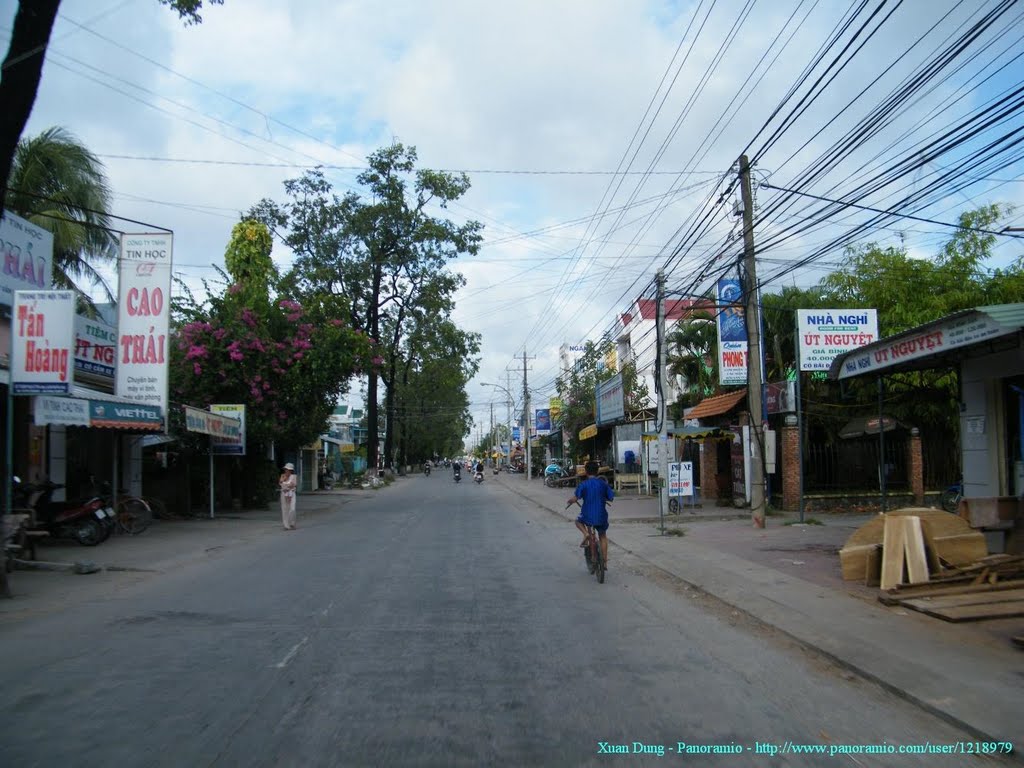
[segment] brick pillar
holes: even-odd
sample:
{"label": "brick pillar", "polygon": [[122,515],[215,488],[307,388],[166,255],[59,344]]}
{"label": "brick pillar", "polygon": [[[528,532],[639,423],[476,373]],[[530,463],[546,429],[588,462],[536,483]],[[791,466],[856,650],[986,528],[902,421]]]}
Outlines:
{"label": "brick pillar", "polygon": [[911,433],[908,443],[907,465],[911,491],[916,505],[923,506],[924,500],[923,461],[921,439],[918,428],[911,428]]}
{"label": "brick pillar", "polygon": [[789,415],[785,417],[785,422],[782,432],[781,446],[782,480],[782,506],[785,511],[795,511],[799,509],[800,499],[800,469],[799,434],[796,416]]}
{"label": "brick pillar", "polygon": [[700,493],[702,501],[713,504],[718,500],[717,473],[717,441],[712,438],[704,438],[701,442],[701,453],[700,468],[701,472],[700,483]]}

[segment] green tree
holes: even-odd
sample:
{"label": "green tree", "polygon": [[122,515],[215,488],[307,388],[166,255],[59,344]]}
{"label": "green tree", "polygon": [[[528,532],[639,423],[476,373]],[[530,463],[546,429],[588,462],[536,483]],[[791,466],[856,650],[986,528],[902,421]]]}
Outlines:
{"label": "green tree", "polygon": [[717,356],[717,331],[714,316],[710,311],[697,310],[689,317],[676,323],[667,335],[667,365],[669,373],[684,378],[688,390],[682,393],[675,405],[686,407],[692,406],[704,398],[715,393],[718,389]]}
{"label": "green tree", "polygon": [[101,161],[72,135],[60,127],[51,127],[37,136],[18,142],[8,182],[7,209],[54,234],[53,279],[54,287],[76,290],[81,304],[92,307],[87,288],[98,285],[106,295],[107,301],[114,301],[112,290],[97,269],[97,265],[116,263],[118,242],[110,230],[111,193]]}
{"label": "green tree", "polygon": [[[298,256],[289,279],[298,296],[339,296],[349,301],[351,322],[381,344],[380,364],[385,365],[386,382],[394,383],[399,363],[399,347],[408,329],[407,312],[421,301],[421,293],[453,291],[460,281],[452,279],[445,286],[441,275],[450,259],[479,251],[482,225],[472,220],[461,225],[427,214],[428,205],[444,206],[462,196],[470,188],[466,174],[450,174],[416,168],[416,149],[397,143],[370,154],[367,170],[356,178],[366,191],[366,198],[353,191],[340,198],[319,169],[284,184],[291,201],[281,206],[263,199],[251,213],[273,227]],[[377,460],[376,436],[379,424],[377,375],[370,375],[367,387],[368,430],[368,462]],[[390,432],[394,426],[389,422],[384,427]],[[390,447],[393,433],[385,437]],[[384,330],[391,332],[387,338],[381,338]],[[393,408],[393,394],[387,397]]]}
{"label": "green tree", "polygon": [[[20,0],[15,17],[7,54],[4,60],[0,77],[0,104],[4,104],[4,119],[0,121],[0,183],[8,183],[17,144],[31,113],[39,86],[45,55],[61,0]],[[157,0],[176,11],[186,24],[200,23],[203,0]],[[6,186],[0,194],[6,208]],[[224,0],[207,0],[211,4],[222,4]]]}
{"label": "green tree", "polygon": [[351,378],[366,367],[373,348],[364,334],[351,328],[347,321],[348,307],[333,296],[300,303],[276,294],[279,279],[270,257],[270,236],[262,225],[248,220],[235,226],[225,259],[230,269],[229,284],[219,295],[207,288],[210,298],[201,305],[186,293],[174,306],[175,330],[170,363],[172,400],[202,408],[220,402],[247,404],[248,461],[259,462],[271,442],[290,450],[309,443],[321,433],[338,397],[346,391]]}

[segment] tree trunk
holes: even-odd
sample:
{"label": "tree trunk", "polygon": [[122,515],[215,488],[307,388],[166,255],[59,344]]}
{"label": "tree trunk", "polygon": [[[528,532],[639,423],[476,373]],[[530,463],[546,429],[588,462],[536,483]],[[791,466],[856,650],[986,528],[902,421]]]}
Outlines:
{"label": "tree trunk", "polygon": [[0,102],[3,106],[4,115],[0,123],[0,201],[6,198],[7,185],[17,144],[32,111],[40,80],[46,51],[60,0],[22,0],[19,4],[13,27],[9,48],[0,77]]}

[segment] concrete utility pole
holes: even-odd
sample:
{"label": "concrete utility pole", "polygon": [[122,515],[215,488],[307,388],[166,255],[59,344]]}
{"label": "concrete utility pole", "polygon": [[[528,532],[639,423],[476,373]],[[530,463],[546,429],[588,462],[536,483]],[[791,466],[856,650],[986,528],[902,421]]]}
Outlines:
{"label": "concrete utility pole", "polygon": [[527,378],[527,355],[524,347],[523,358],[523,379],[524,401],[524,434],[526,449],[525,453],[526,459],[526,470],[525,475],[528,482],[531,478],[532,472],[531,447],[530,434],[530,411],[529,392]]}
{"label": "concrete utility pole", "polygon": [[494,426],[494,414],[493,401],[490,404],[490,441],[489,439],[490,446],[489,453],[491,454],[488,458],[493,461],[495,435]]}
{"label": "concrete utility pole", "polygon": [[657,292],[656,296],[657,304],[656,325],[658,371],[657,387],[658,391],[658,412],[659,484],[659,511],[661,532],[664,536],[664,520],[669,508],[668,483],[668,411],[666,377],[667,350],[665,320],[665,276],[663,270],[658,270],[656,277]]}
{"label": "concrete utility pole", "polygon": [[764,528],[766,518],[764,484],[763,442],[764,436],[762,402],[763,385],[761,367],[760,313],[753,230],[753,204],[749,162],[746,154],[739,157],[739,170],[743,212],[744,270],[745,319],[748,338],[747,371],[748,375],[747,401],[750,415],[751,501],[752,520],[754,527]]}

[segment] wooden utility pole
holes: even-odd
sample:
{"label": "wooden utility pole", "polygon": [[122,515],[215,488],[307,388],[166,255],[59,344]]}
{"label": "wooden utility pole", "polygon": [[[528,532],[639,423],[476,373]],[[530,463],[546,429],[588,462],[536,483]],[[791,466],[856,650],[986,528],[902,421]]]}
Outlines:
{"label": "wooden utility pole", "polygon": [[764,464],[763,460],[764,418],[762,406],[763,384],[761,368],[759,305],[759,293],[756,275],[755,249],[753,231],[753,202],[748,157],[744,154],[739,159],[740,186],[743,206],[744,273],[743,288],[745,299],[745,317],[748,339],[747,370],[748,380],[747,397],[750,420],[751,511],[753,525],[758,528],[765,528]]}
{"label": "wooden utility pole", "polygon": [[661,535],[665,533],[664,520],[669,508],[668,462],[668,412],[666,376],[667,347],[665,321],[665,276],[663,270],[658,270],[656,277],[656,300],[657,304],[656,317],[657,358],[658,362],[657,392],[658,396],[657,404],[659,465],[658,475],[659,485],[659,514]]}

